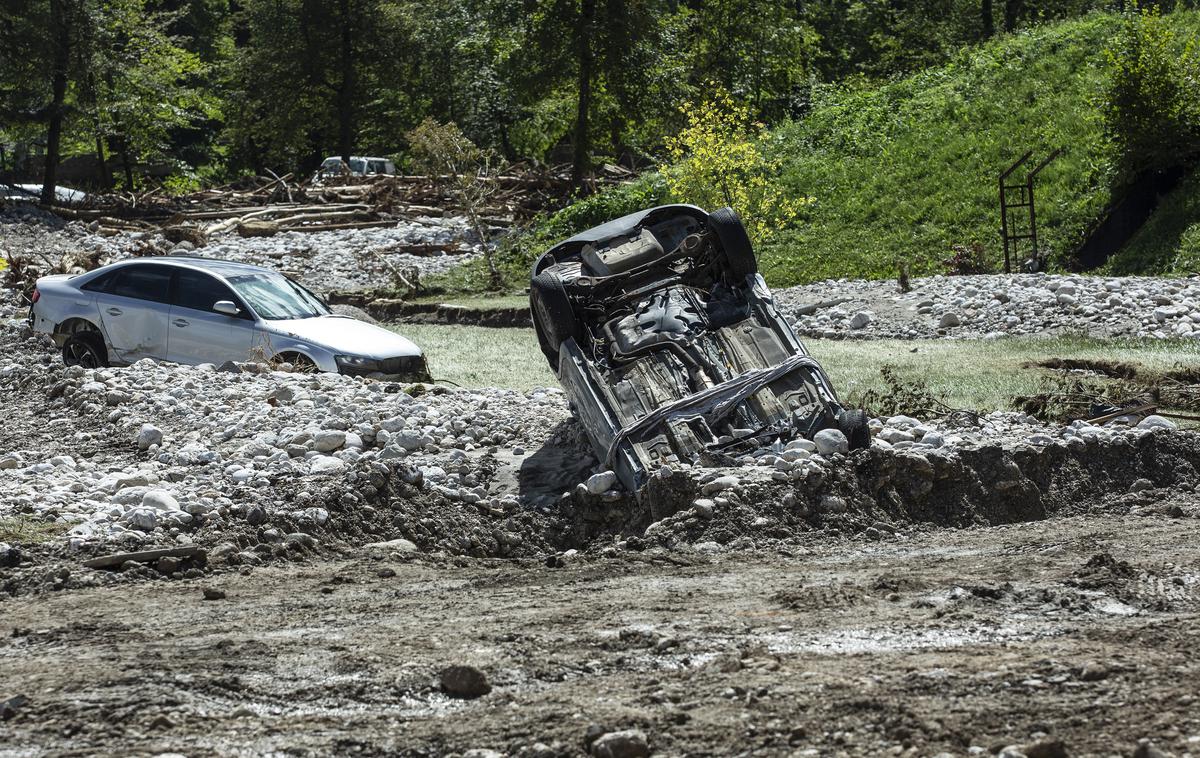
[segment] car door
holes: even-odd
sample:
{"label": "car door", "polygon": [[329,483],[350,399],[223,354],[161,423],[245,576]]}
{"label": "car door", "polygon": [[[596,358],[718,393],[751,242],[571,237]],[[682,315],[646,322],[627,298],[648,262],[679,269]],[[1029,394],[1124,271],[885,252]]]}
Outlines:
{"label": "car door", "polygon": [[[206,272],[180,267],[172,290],[168,347],[168,360],[186,364],[213,363],[219,364],[229,360],[242,361],[249,359],[255,336],[256,322],[242,300],[224,282]],[[219,301],[233,301],[241,311],[235,316],[214,312],[213,305]]]}
{"label": "car door", "polygon": [[158,264],[134,264],[121,267],[103,288],[95,291],[96,303],[105,337],[119,361],[129,363],[144,358],[165,359],[167,355],[167,321],[170,307],[168,303],[172,267]]}

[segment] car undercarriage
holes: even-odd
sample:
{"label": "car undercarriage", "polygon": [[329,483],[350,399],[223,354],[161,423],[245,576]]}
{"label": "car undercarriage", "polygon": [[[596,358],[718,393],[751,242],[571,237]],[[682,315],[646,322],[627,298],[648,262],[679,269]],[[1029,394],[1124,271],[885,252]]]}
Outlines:
{"label": "car undercarriage", "polygon": [[746,230],[731,208],[708,213],[694,206],[674,205],[645,210],[600,226],[558,244],[538,260],[532,276],[531,307],[542,350],[563,385],[601,461],[615,471],[625,486],[636,491],[655,468],[673,463],[715,462],[780,441],[812,436],[823,428],[840,428],[852,448],[870,444],[864,413],[842,407],[822,367],[810,356],[777,310],[757,266]]}

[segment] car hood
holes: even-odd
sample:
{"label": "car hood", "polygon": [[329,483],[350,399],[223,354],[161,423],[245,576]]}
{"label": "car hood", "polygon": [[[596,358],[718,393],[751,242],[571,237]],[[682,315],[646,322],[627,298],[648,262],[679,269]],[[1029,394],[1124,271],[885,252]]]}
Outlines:
{"label": "car hood", "polygon": [[300,340],[315,343],[336,353],[374,358],[383,358],[422,355],[421,349],[405,337],[383,328],[349,317],[336,314],[302,319],[266,321],[265,325],[269,331],[292,336]]}

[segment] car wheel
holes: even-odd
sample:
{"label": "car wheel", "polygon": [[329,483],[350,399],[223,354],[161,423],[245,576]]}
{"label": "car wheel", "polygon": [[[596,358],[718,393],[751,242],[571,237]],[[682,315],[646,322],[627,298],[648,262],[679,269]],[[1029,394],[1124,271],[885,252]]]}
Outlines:
{"label": "car wheel", "polygon": [[710,228],[720,242],[726,261],[734,279],[739,282],[758,271],[757,264],[750,239],[744,225],[735,211],[731,208],[725,207],[712,212],[709,217]]}
{"label": "car wheel", "polygon": [[289,363],[292,367],[292,372],[297,373],[318,373],[318,368],[314,361],[305,355],[300,353],[291,352],[281,354],[275,359],[279,363]]}
{"label": "car wheel", "polygon": [[575,316],[561,278],[550,272],[545,271],[534,276],[531,284],[534,315],[550,348],[557,353],[561,344],[569,338],[575,338],[578,342],[581,335],[580,326]]}
{"label": "car wheel", "polygon": [[837,427],[848,439],[850,449],[863,449],[870,446],[870,431],[866,411],[861,409],[844,409],[837,414]]}
{"label": "car wheel", "polygon": [[62,349],[62,356],[65,365],[70,366],[78,365],[87,368],[100,368],[109,366],[107,349],[100,333],[88,331],[76,333],[69,336]]}

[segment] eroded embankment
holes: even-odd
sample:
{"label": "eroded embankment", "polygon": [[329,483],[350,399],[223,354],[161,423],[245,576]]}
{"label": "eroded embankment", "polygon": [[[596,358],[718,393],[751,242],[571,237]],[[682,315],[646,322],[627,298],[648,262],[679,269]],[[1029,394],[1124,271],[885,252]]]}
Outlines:
{"label": "eroded embankment", "polygon": [[[320,540],[358,544],[402,538],[411,541],[420,551],[498,557],[532,557],[572,549],[589,549],[617,543],[627,548],[692,546],[748,548],[792,541],[812,532],[860,533],[875,537],[917,526],[962,527],[1027,521],[1114,507],[1132,490],[1193,487],[1200,464],[1200,446],[1194,433],[1163,431],[1106,440],[1076,440],[1045,446],[987,446],[941,454],[920,454],[873,449],[833,459],[826,473],[815,472],[794,483],[746,477],[716,493],[706,492],[718,478],[746,474],[746,469],[676,471],[654,476],[638,496],[600,497],[579,489],[563,495],[554,507],[539,510],[517,505],[504,509],[446,501],[423,485],[419,471],[402,465],[377,464],[372,474],[348,474],[349,488],[330,486],[320,500],[331,515],[327,525],[315,533]],[[284,525],[286,529],[307,527],[299,523]]]}

